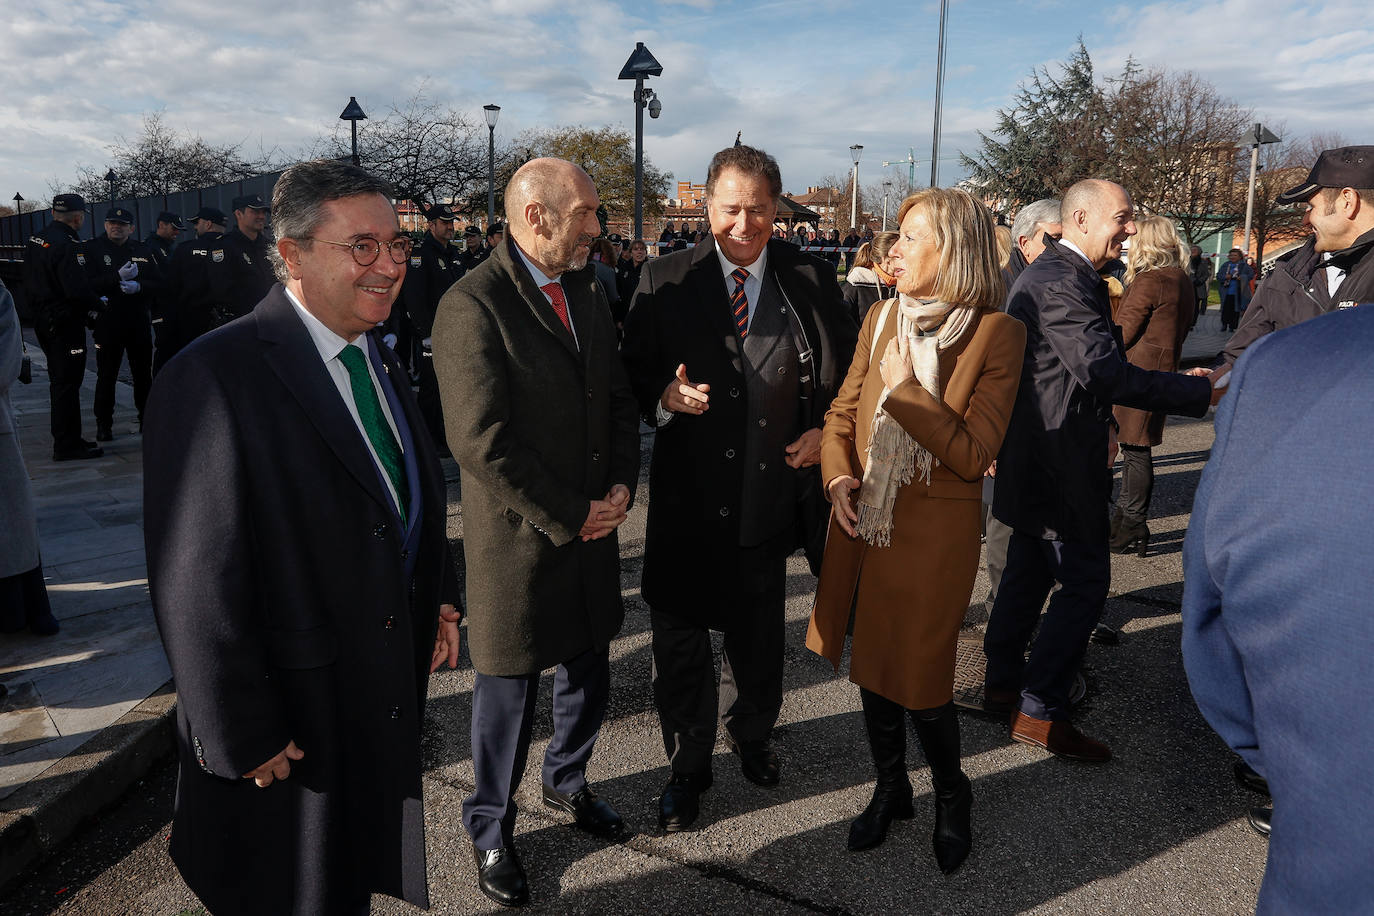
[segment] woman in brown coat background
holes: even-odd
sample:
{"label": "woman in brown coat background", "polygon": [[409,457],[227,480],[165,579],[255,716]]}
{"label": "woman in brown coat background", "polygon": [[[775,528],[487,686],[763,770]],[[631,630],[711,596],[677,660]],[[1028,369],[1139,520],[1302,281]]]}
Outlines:
{"label": "woman in brown coat background", "polygon": [[952,704],[956,643],[978,567],[982,475],[1001,446],[1018,386],[1025,343],[1024,326],[998,311],[1004,296],[991,214],[963,190],[927,189],[908,198],[900,208],[901,236],[889,254],[900,298],[875,304],[865,319],[850,370],[824,421],[821,471],[833,512],[806,645],[838,667],[848,626],[853,615],[850,679],[860,686],[864,720],[878,777],[872,801],[852,825],[847,846],[855,851],[881,844],[892,819],[913,817],[912,788],[907,775],[905,709],[909,713],[931,771],[936,803],[934,846],[937,865],[947,874],[959,867],[971,848],[971,784],[961,769],[958,720]]}
{"label": "woman in brown coat background", "polygon": [[[1128,361],[1140,368],[1172,372],[1177,370],[1182,346],[1192,324],[1195,287],[1185,266],[1189,255],[1172,221],[1159,215],[1136,220],[1137,235],[1132,239],[1128,254],[1127,287],[1114,318],[1120,327]],[[1153,488],[1152,447],[1161,444],[1166,414],[1115,406],[1122,463],[1121,487],[1112,524],[1111,548],[1119,553],[1135,549],[1144,557],[1150,534],[1146,521]]]}

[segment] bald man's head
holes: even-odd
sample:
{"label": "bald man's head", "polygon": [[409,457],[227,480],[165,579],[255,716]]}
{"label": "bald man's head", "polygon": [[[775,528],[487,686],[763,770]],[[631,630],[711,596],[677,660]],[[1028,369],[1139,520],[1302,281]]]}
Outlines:
{"label": "bald man's head", "polygon": [[1064,194],[1061,209],[1063,240],[1074,244],[1091,260],[1095,268],[1101,268],[1109,261],[1120,256],[1123,242],[1136,232],[1133,207],[1130,195],[1119,185],[1102,179],[1086,179],[1073,184]]}
{"label": "bald man's head", "polygon": [[517,170],[506,187],[505,205],[510,236],[525,254],[551,279],[568,270],[577,270],[585,266],[590,252],[590,244],[601,232],[595,213],[600,203],[592,180],[580,167],[568,161],[552,158],[539,158],[527,162]]}

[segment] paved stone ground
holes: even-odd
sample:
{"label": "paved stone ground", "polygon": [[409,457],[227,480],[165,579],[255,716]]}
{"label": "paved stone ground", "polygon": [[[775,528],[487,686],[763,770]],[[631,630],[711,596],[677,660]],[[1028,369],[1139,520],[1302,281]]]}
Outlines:
{"label": "paved stone ground", "polygon": [[[1112,744],[1117,758],[1105,767],[1073,765],[1008,740],[1003,722],[963,714],[964,763],[975,786],[975,851],[960,873],[946,878],[935,868],[928,843],[933,813],[928,772],[914,744],[909,761],[917,795],[915,820],[896,824],[884,846],[856,855],[843,849],[849,822],[868,802],[872,775],[854,686],[802,646],[813,583],[800,557],[788,569],[786,696],[776,742],[785,767],[782,786],[765,791],[746,782],[723,744],[717,747],[715,787],[705,796],[699,830],[664,836],[656,827],[656,798],[668,775],[650,693],[648,614],[636,590],[642,557],[643,511],[633,512],[621,539],[627,625],[612,647],[612,703],[589,776],[624,815],[633,834],[612,846],[583,835],[538,802],[538,762],[550,731],[547,677],[529,767],[522,785],[516,842],[530,873],[535,911],[552,913],[653,912],[741,913],[1245,913],[1253,909],[1264,866],[1265,843],[1244,824],[1243,811],[1254,800],[1230,781],[1231,756],[1199,716],[1190,698],[1179,658],[1180,549],[1196,482],[1212,440],[1211,419],[1171,421],[1156,456],[1157,478],[1149,555],[1113,557],[1113,588],[1104,619],[1123,631],[1119,647],[1091,646],[1085,666],[1089,695],[1077,714],[1082,728]],[[200,910],[165,854],[174,774],[164,763],[8,895],[7,914],[176,914]],[[428,863],[433,913],[488,913],[500,910],[475,889],[475,872],[458,808],[473,784],[467,738],[473,673],[465,657],[459,670],[432,678],[425,739]],[[1221,338],[1204,327],[1188,348],[1195,363],[1211,358]],[[967,622],[970,637],[981,628],[986,581],[979,576]],[[386,915],[419,912],[394,900],[376,898],[374,912]],[[456,482],[451,482],[450,534],[462,537]]]}

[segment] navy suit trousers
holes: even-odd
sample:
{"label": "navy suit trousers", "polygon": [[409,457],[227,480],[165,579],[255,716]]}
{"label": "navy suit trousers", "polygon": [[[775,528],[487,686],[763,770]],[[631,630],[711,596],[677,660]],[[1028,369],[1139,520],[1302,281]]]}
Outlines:
{"label": "navy suit trousers", "polygon": [[[471,721],[471,742],[475,774],[475,790],[463,803],[463,823],[477,849],[488,850],[512,845],[517,807],[513,798],[526,765],[540,673],[508,677],[476,674]],[[609,690],[609,664],[607,648],[586,651],[556,667],[553,688],[553,732],[543,763],[543,783],[566,795],[574,794],[586,786],[585,772],[605,713]]]}
{"label": "navy suit trousers", "polygon": [[[1110,582],[1110,559],[1107,544],[1047,540],[1013,531],[1008,544],[1006,564],[987,626],[984,645],[987,658],[986,685],[999,689],[1021,690],[1021,712],[1039,719],[1063,719],[1069,717],[1069,693],[1093,630],[1103,612]],[[1061,587],[1052,595],[1042,621],[1039,616],[1046,597],[1057,580]],[[1027,660],[1024,654],[1039,621],[1039,631]]]}

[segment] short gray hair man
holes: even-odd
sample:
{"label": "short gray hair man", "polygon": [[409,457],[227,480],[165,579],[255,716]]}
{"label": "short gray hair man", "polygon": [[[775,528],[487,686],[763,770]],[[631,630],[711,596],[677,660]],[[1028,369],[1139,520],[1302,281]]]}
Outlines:
{"label": "short gray hair man", "polygon": [[1044,233],[1058,239],[1062,231],[1061,220],[1061,200],[1051,198],[1038,200],[1021,208],[1014,219],[1011,229],[1013,243],[1028,263],[1032,263],[1044,249]]}

